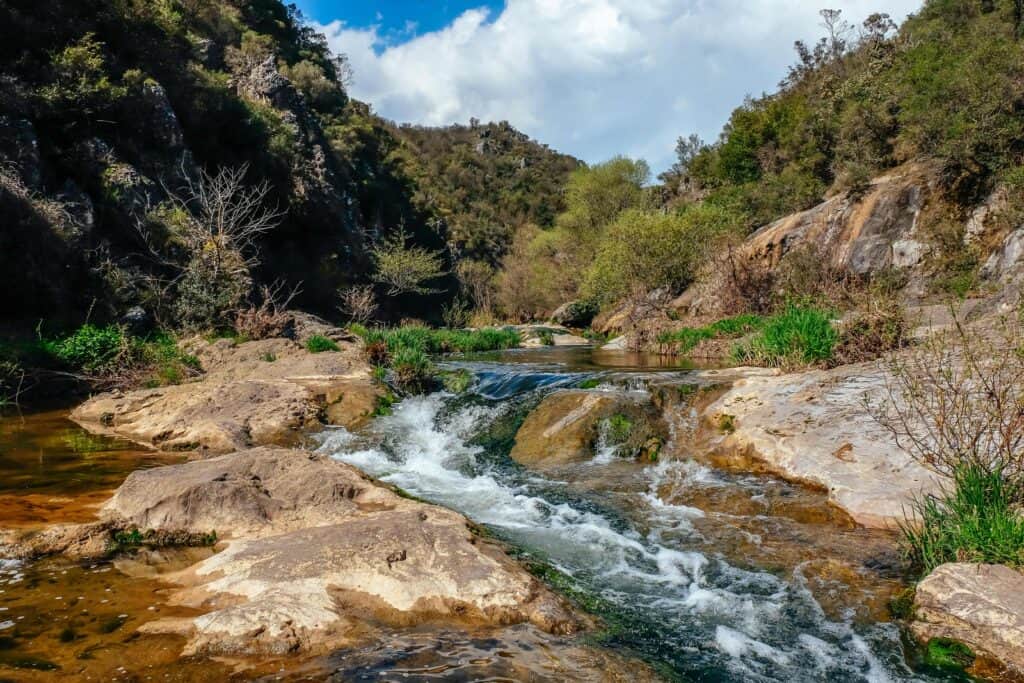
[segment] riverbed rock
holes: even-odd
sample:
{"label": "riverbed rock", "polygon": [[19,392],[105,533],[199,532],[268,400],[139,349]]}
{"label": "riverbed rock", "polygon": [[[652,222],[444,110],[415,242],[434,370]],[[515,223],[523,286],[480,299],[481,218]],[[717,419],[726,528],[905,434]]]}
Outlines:
{"label": "riverbed rock", "polygon": [[[656,452],[664,438],[656,419],[650,412],[652,408],[644,397],[634,397],[624,392],[565,390],[550,394],[530,413],[516,434],[514,446],[510,454],[512,459],[524,465],[541,468],[548,468],[586,460],[593,456],[601,422],[617,414],[625,416],[637,429],[642,428],[644,439],[651,439],[650,447]],[[647,444],[637,443],[636,448],[645,449]]]}
{"label": "riverbed rock", "polygon": [[[522,348],[537,348],[545,346],[585,346],[591,344],[588,340],[573,333],[568,329],[559,325],[519,325],[514,327],[520,335]],[[542,337],[545,334],[549,335],[550,344],[546,344]]]}
{"label": "riverbed rock", "polygon": [[925,641],[935,638],[949,638],[966,644],[976,652],[989,655],[1019,675],[1024,675],[1024,574],[1003,565],[956,563],[949,563],[937,567],[916,588],[915,609],[916,620],[911,627],[916,636]]}
{"label": "riverbed rock", "polygon": [[272,339],[237,344],[227,338],[210,342],[196,339],[186,345],[207,372],[200,380],[179,385],[125,392],[108,392],[91,398],[72,412],[70,417],[90,431],[118,436],[161,450],[193,450],[204,454],[222,453],[263,444],[287,444],[293,442],[302,430],[325,422],[353,427],[372,414],[379,391],[357,344],[341,341],[337,352],[310,353],[294,340]]}
{"label": "riverbed rock", "polygon": [[857,522],[869,527],[890,528],[903,519],[913,497],[939,488],[933,474],[911,458],[871,416],[864,405],[865,395],[878,397],[885,385],[885,369],[875,362],[837,368],[768,376],[759,373],[735,382],[732,387],[700,415],[712,436],[712,448],[727,457],[750,458],[766,469],[786,478],[826,489],[831,502],[843,509]]}
{"label": "riverbed rock", "polygon": [[566,605],[494,544],[476,535],[462,514],[403,497],[340,462],[301,451],[262,448],[133,473],[102,511],[108,523],[188,533],[215,532],[228,543],[221,552],[169,578],[180,585],[171,602],[209,609],[204,615],[186,620],[159,620],[145,625],[146,632],[177,632],[189,638],[185,654],[283,654],[293,652],[319,652],[357,642],[367,621],[405,627],[428,621],[494,625],[529,622],[552,633],[571,633],[580,626]]}

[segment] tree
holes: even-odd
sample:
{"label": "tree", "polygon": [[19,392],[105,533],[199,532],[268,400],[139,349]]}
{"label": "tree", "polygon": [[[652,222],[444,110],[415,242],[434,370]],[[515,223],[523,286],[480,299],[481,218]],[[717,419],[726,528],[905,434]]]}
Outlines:
{"label": "tree", "polygon": [[369,285],[356,285],[339,290],[339,310],[349,318],[353,323],[365,324],[372,320],[377,310],[377,301],[373,286]]}
{"label": "tree", "polygon": [[[178,190],[165,189],[168,200],[147,216],[147,221],[138,223],[139,231],[153,256],[175,274],[164,289],[174,289],[178,295],[174,307],[179,323],[189,326],[207,326],[219,324],[229,314],[239,309],[251,291],[253,269],[260,264],[258,238],[279,224],[285,213],[269,204],[270,185],[266,181],[253,186],[245,185],[248,167],[222,168],[214,175],[203,170],[194,178],[187,176]],[[151,228],[155,222],[167,233],[164,243],[160,245]],[[183,251],[184,259],[167,255]]]}
{"label": "tree", "polygon": [[407,236],[403,230],[399,230],[397,234],[385,240],[371,251],[377,269],[372,278],[387,287],[387,295],[394,296],[405,293],[420,294],[432,294],[444,291],[424,286],[429,282],[447,274],[441,253],[421,247],[407,245]]}

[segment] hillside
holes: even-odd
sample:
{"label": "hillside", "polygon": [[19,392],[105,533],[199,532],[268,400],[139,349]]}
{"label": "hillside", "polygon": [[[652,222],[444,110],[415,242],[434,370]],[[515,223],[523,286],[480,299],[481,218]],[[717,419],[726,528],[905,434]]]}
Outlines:
{"label": "hillside", "polygon": [[[88,309],[94,319],[114,319],[138,304],[170,325],[185,323],[221,324],[230,312],[254,299],[254,284],[280,281],[282,292],[302,284],[297,304],[334,315],[338,287],[371,282],[375,248],[401,233],[405,245],[441,254],[445,271],[451,267],[448,247],[494,262],[502,252],[506,234],[522,221],[546,222],[559,208],[559,181],[577,163],[527,139],[506,124],[417,130],[383,121],[345,91],[349,65],[329,53],[324,37],[306,27],[298,11],[275,0],[137,0],[34,3],[16,0],[0,8],[8,39],[0,47],[0,209],[6,218],[0,246],[0,277],[5,290],[26,293],[0,302],[3,318],[57,326],[81,323]],[[185,315],[183,302],[208,238],[189,237],[188,215],[197,216],[200,185],[232,170],[231,195],[252,200],[252,215],[267,219],[266,227],[245,240],[232,272],[240,276],[223,301],[201,303],[218,311]],[[381,302],[384,314],[420,313],[423,301],[409,294]],[[458,283],[448,278],[430,287],[454,297]],[[485,134],[488,143],[477,153],[475,141]]]}

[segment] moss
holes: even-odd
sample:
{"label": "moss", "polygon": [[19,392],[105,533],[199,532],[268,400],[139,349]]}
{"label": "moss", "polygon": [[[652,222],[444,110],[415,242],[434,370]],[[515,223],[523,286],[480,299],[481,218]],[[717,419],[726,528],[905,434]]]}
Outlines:
{"label": "moss", "polygon": [[914,605],[916,593],[916,589],[912,586],[896,594],[888,603],[889,611],[893,618],[908,621],[913,619],[915,615],[915,610]]}
{"label": "moss", "polygon": [[579,386],[580,389],[589,390],[595,388],[601,384],[601,380],[598,378],[588,378],[581,382]]}
{"label": "moss", "polygon": [[928,641],[925,651],[925,663],[929,666],[940,668],[950,668],[963,669],[974,663],[975,655],[967,645],[951,639],[935,638]]}

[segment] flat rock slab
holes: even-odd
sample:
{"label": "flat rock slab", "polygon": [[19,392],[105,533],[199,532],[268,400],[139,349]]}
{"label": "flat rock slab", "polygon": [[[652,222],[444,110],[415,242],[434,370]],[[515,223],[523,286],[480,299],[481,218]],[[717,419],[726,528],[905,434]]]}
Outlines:
{"label": "flat rock slab", "polygon": [[496,545],[475,535],[462,514],[405,498],[342,463],[301,451],[263,448],[133,473],[102,512],[109,524],[187,533],[215,532],[227,541],[226,549],[169,579],[181,585],[171,602],[211,609],[194,619],[151,622],[147,631],[179,633],[189,639],[185,653],[236,654],[318,652],[356,642],[367,621],[399,626],[432,621],[492,625],[529,622],[550,632],[569,633],[579,627],[569,608]]}
{"label": "flat rock slab", "polygon": [[191,346],[206,372],[200,380],[180,385],[126,392],[109,392],[92,398],[71,412],[71,418],[90,431],[119,436],[160,450],[196,450],[206,453],[222,453],[263,444],[290,444],[302,429],[324,422],[353,426],[372,412],[378,392],[358,345],[340,341],[338,352],[311,353],[293,340],[274,339],[237,344],[223,338],[214,342],[194,341]]}
{"label": "flat rock slab", "polygon": [[913,633],[925,641],[935,638],[948,638],[967,644],[976,652],[988,654],[1018,674],[1024,674],[1024,574],[1003,565],[950,563],[939,566],[919,583],[916,590],[916,620],[912,625]]}
{"label": "flat rock slab", "polygon": [[847,512],[855,521],[869,527],[892,528],[903,519],[913,497],[924,491],[935,491],[938,486],[934,475],[898,447],[893,438],[869,414],[863,404],[865,394],[876,397],[885,384],[884,370],[878,364],[863,364],[822,371],[813,371],[772,376],[751,376],[737,381],[723,396],[706,408],[702,416],[712,428],[727,422],[730,430],[720,435],[720,447],[749,454],[780,476],[827,489],[830,501]]}

